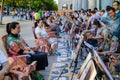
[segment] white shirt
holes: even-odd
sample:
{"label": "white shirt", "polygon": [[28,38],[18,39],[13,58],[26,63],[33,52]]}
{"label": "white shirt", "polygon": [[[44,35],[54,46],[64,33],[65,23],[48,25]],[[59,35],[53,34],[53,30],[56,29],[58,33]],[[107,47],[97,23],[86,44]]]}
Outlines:
{"label": "white shirt", "polygon": [[49,26],[51,23],[51,22],[48,18],[46,22]]}

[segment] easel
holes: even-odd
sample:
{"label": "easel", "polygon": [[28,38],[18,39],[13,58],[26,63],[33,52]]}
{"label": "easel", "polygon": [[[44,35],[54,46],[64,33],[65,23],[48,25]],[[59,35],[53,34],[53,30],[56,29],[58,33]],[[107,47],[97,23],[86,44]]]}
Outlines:
{"label": "easel", "polygon": [[82,43],[84,39],[84,38],[81,34],[81,38],[79,39],[79,43],[78,44],[75,52],[75,56],[70,65],[70,69],[74,61],[74,63],[75,63],[72,76],[71,80],[72,80],[75,72],[76,66],[77,68],[78,61],[78,57],[81,52],[80,48],[81,48]]}
{"label": "easel", "polygon": [[101,59],[97,52],[94,48],[93,46],[86,42],[84,42],[85,46],[87,47],[92,51],[94,58],[93,58],[98,67],[102,72],[103,70],[106,76],[107,76],[109,80],[113,80],[113,79],[110,73],[105,65]]}

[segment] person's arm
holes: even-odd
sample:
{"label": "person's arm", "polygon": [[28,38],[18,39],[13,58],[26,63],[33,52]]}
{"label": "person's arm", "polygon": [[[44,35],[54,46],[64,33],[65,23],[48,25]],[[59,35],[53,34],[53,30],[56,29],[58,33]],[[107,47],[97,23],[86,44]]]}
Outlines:
{"label": "person's arm", "polygon": [[13,55],[18,55],[16,54],[22,55],[24,51],[24,50],[19,47],[14,41],[12,41],[9,43],[10,49],[9,47],[9,52]]}
{"label": "person's arm", "polygon": [[107,39],[109,34],[108,29],[104,29],[101,34],[103,37],[105,41]]}
{"label": "person's arm", "polygon": [[40,33],[36,33],[36,35],[37,39],[41,39]]}
{"label": "person's arm", "polygon": [[42,38],[40,32],[39,28],[35,28],[35,34],[37,38],[37,39],[41,39]]}
{"label": "person's arm", "polygon": [[105,18],[103,17],[100,21],[101,26],[105,27],[106,29],[111,30],[109,26],[109,22],[108,22],[107,18]]}

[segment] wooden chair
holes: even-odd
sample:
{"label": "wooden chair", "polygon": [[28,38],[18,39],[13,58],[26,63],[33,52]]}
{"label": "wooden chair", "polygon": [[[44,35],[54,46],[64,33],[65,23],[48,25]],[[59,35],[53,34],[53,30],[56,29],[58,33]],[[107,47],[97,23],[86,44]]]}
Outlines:
{"label": "wooden chair", "polygon": [[37,38],[35,34],[35,27],[32,27],[32,31],[35,39],[37,39]]}
{"label": "wooden chair", "polygon": [[8,57],[10,57],[11,56],[7,48],[6,42],[8,35],[3,35],[5,36],[2,36],[3,48],[4,46],[5,52],[6,52]]}
{"label": "wooden chair", "polygon": [[[26,76],[28,76],[30,80],[29,74],[30,75],[31,72],[32,74],[32,71],[35,71],[36,63],[36,61],[34,61],[30,64],[27,64],[27,60],[26,55],[23,55],[15,57],[16,58],[11,57],[11,55],[8,50],[6,44],[6,42],[8,35],[4,35],[2,38],[3,44],[3,46],[8,56],[9,60],[8,59],[9,63],[9,67],[8,72],[12,75],[10,75],[12,79],[13,80],[17,80],[15,79],[19,80],[18,77],[19,76],[21,75],[19,73],[21,72],[22,74],[22,72],[26,74]],[[23,69],[24,70],[19,70],[19,69]],[[16,76],[17,74],[17,78]]]}

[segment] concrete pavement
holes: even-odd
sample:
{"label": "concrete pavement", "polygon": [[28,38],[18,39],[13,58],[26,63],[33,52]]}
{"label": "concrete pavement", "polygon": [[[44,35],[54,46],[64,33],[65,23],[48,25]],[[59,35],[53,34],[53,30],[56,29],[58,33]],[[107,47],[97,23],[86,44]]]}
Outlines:
{"label": "concrete pavement", "polygon": [[[3,18],[3,23],[6,24],[10,22],[15,21],[19,22],[21,27],[21,33],[22,37],[23,37],[30,47],[35,46],[34,43],[34,36],[32,32],[33,21],[29,21],[25,20],[20,21],[16,19],[12,19],[12,17],[7,17],[9,16]],[[50,70],[51,66],[54,61],[56,57],[57,56],[50,56],[48,57],[49,65],[46,69],[47,70],[39,71],[44,75],[45,79],[46,80],[48,80]],[[4,35],[6,34],[6,25],[0,25],[0,38]],[[5,52],[3,47],[1,39],[0,40],[0,49],[4,51]]]}

